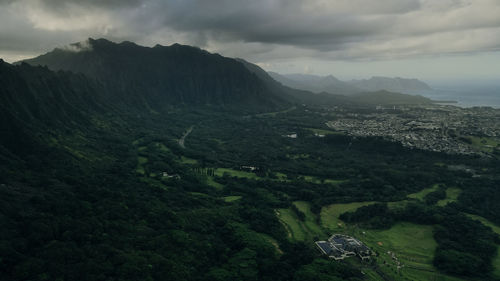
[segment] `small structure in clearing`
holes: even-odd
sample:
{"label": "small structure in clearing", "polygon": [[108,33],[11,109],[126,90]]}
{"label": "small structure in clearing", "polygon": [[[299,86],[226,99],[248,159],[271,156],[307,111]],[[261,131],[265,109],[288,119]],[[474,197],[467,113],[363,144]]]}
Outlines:
{"label": "small structure in clearing", "polygon": [[363,260],[369,259],[372,252],[367,246],[357,239],[346,235],[340,234],[334,234],[326,241],[316,241],[315,243],[321,252],[331,258],[337,260],[341,260],[347,257],[353,256],[357,256]]}

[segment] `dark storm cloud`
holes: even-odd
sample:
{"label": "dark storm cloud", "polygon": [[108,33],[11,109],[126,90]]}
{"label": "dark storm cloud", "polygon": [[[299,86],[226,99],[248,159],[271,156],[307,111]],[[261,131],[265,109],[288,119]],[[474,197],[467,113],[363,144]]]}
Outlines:
{"label": "dark storm cloud", "polygon": [[499,49],[500,43],[500,2],[496,0],[377,0],[260,0],[256,1],[240,0],[157,0],[146,1],[134,0],[20,0],[14,1],[0,0],[0,50],[30,49],[35,50],[82,40],[88,37],[104,37],[117,40],[129,40],[151,45],[158,43],[167,44],[176,41],[187,44],[195,44],[215,50],[225,50],[234,55],[257,54],[275,54],[293,57],[300,53],[310,56],[322,56],[332,58],[349,58],[395,56],[414,56],[439,53],[474,52]]}

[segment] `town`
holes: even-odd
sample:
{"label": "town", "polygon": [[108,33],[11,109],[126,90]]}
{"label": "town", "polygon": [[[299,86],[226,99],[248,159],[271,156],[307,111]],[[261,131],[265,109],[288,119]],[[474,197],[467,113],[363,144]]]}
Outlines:
{"label": "town", "polygon": [[457,154],[490,156],[494,153],[500,153],[500,110],[487,107],[462,108],[455,106],[437,104],[422,106],[394,106],[386,108],[379,106],[372,110],[335,110],[335,119],[326,123],[329,128],[357,137],[376,136],[401,143],[403,146],[437,152],[444,152],[450,154]]}

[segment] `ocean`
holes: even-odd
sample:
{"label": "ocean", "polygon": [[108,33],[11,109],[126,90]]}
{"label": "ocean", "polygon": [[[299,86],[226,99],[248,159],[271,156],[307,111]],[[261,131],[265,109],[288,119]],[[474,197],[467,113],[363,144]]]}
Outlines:
{"label": "ocean", "polygon": [[445,101],[455,101],[457,102],[452,104],[461,107],[486,106],[496,108],[500,108],[500,85],[462,85],[458,86],[441,85],[431,86],[434,90],[430,91],[420,92],[418,94],[434,100]]}

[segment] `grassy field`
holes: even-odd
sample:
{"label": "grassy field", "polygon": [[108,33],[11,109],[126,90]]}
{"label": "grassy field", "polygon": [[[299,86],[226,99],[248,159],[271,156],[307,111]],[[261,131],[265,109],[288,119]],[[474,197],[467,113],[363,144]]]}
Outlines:
{"label": "grassy field", "polygon": [[255,174],[250,172],[242,171],[226,168],[217,168],[215,171],[215,175],[221,177],[226,173],[230,175],[228,176],[242,178],[256,179],[260,178]]}
{"label": "grassy field", "polygon": [[183,156],[181,156],[180,162],[183,164],[197,164],[197,160]]}
{"label": "grassy field", "polygon": [[[379,230],[363,229],[348,225],[341,231],[358,238],[373,250],[379,253],[379,257],[374,257],[379,267],[379,271],[390,280],[417,280],[421,281],[434,280],[454,281],[463,280],[443,274],[437,271],[432,264],[437,243],[433,237],[433,226],[427,225],[421,225],[405,222],[401,222],[396,224],[388,230]],[[377,274],[375,271],[370,274]]]}
{"label": "grassy field", "polygon": [[405,208],[408,202],[408,200],[401,200],[403,201],[387,202],[388,208],[392,210],[403,209]]}
{"label": "grassy field", "polygon": [[322,181],[321,179],[314,176],[311,176],[306,175],[302,176],[304,179],[306,181],[317,184],[323,184],[321,183],[328,184],[339,184],[347,181],[345,180],[325,179]]}
{"label": "grassy field", "polygon": [[148,162],[148,158],[142,156],[138,156],[138,166],[137,164],[136,172],[142,175],[146,174],[145,173],[144,164],[146,164]]}
{"label": "grassy field", "polygon": [[327,229],[331,231],[338,231],[344,228],[345,223],[338,218],[341,213],[347,212],[356,210],[357,208],[375,203],[376,202],[352,202],[354,203],[338,204],[333,204],[322,208],[320,216],[321,225]]}
{"label": "grassy field", "polygon": [[323,230],[318,224],[318,216],[311,212],[309,203],[304,201],[295,201],[293,204],[302,212],[305,214],[305,219],[304,223],[305,225],[308,230],[316,235],[324,235],[324,231]]}
{"label": "grassy field", "polygon": [[214,187],[217,190],[222,190],[224,187],[225,186],[215,181],[213,177],[209,176],[208,175],[206,183],[210,186]]}
{"label": "grassy field", "polygon": [[[356,202],[344,204],[334,204],[323,208],[320,217],[320,224],[318,224],[317,217],[311,212],[309,202],[295,201],[294,205],[305,214],[305,220],[301,221],[291,209],[277,209],[276,214],[288,231],[290,240],[311,242],[316,239],[326,239],[329,233],[344,233],[358,238],[380,255],[375,257],[377,268],[362,264],[355,258],[345,261],[358,264],[369,280],[434,280],[457,281],[461,279],[445,275],[437,271],[432,264],[437,244],[433,237],[433,226],[401,222],[386,230],[363,229],[355,225],[345,224],[337,217],[342,213],[355,210],[359,207],[369,205],[376,202]],[[406,201],[392,202],[395,207],[406,203]]]}
{"label": "grassy field", "polygon": [[424,197],[428,194],[435,191],[439,188],[438,184],[434,184],[432,187],[426,188],[416,193],[410,194],[406,197],[414,199],[423,200]]}
{"label": "grassy field", "polygon": [[171,150],[170,149],[166,147],[163,143],[157,143],[159,142],[155,143],[155,145],[159,150],[163,152],[167,152]]}
{"label": "grassy field", "polygon": [[[337,217],[346,211],[355,211],[357,208],[375,203],[376,202],[354,202],[345,204],[334,204],[323,208],[321,212],[321,225],[331,232],[343,233],[354,236],[364,242],[373,250],[379,253],[379,256],[375,258],[379,267],[378,272],[373,269],[367,268],[363,269],[366,275],[369,280],[384,280],[384,278],[391,280],[435,280],[456,281],[461,279],[456,278],[439,273],[433,266],[432,262],[437,244],[433,237],[433,226],[401,222],[386,230],[376,230],[359,228],[355,225],[346,224]],[[389,202],[389,207],[394,208],[405,205],[407,201]],[[429,191],[425,190],[412,198],[423,198]],[[404,266],[398,269],[398,262]]]}
{"label": "grassy field", "polygon": [[[471,214],[466,214],[466,215],[475,220],[476,220],[480,221],[483,225],[488,226],[496,233],[500,236],[500,227],[492,222],[480,216],[475,215]],[[500,246],[498,247],[497,248],[497,255],[492,262],[492,264],[494,268],[493,275],[498,278],[500,278]]]}
{"label": "grassy field", "polygon": [[447,188],[446,191],[446,198],[442,200],[439,200],[437,203],[438,206],[444,206],[452,202],[453,202],[457,201],[459,194],[460,196],[461,190],[462,189],[456,188]]}
{"label": "grassy field", "polygon": [[243,197],[241,196],[227,196],[222,198],[225,200],[223,201],[228,202],[233,202],[241,199]]}
{"label": "grassy field", "polygon": [[497,140],[492,138],[484,137],[467,136],[466,138],[470,140],[471,142],[471,146],[479,150],[487,152],[493,152],[494,148],[500,145],[500,141]]}
{"label": "grassy field", "polygon": [[277,172],[275,173],[278,178],[278,180],[283,181],[287,181],[287,175],[283,173],[279,172]]}
{"label": "grassy field", "polygon": [[[395,280],[459,280],[444,275],[440,273],[433,267],[432,262],[437,244],[433,237],[433,228],[432,226],[401,222],[386,230],[376,230],[350,229],[348,232],[361,240],[373,250],[379,253],[379,256],[375,258],[380,269],[385,275],[391,277]],[[398,265],[401,266],[398,270]]]}
{"label": "grassy field", "polygon": [[287,230],[290,239],[294,241],[309,241],[311,242],[318,239],[322,239],[326,238],[325,234],[323,230],[317,223],[317,217],[310,210],[310,206],[308,202],[298,201],[292,203],[301,211],[305,214],[305,220],[301,221],[293,211],[289,208],[286,209],[282,208],[276,210],[276,214]]}

